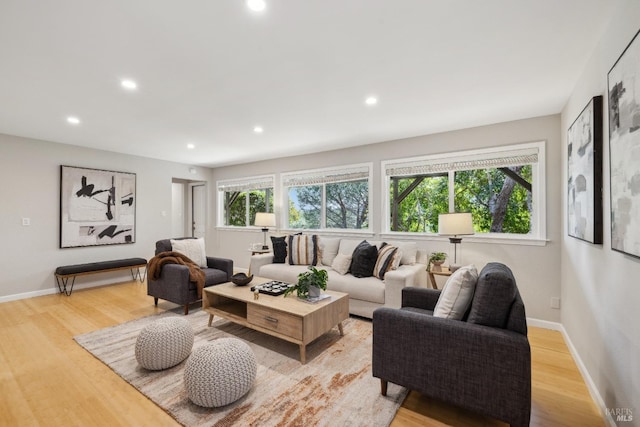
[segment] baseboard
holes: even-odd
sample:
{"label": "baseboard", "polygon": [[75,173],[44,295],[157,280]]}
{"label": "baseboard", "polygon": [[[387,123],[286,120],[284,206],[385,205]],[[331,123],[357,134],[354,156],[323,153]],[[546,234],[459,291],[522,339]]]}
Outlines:
{"label": "baseboard", "polygon": [[605,421],[609,426],[614,427],[617,425],[610,413],[607,411],[607,407],[595,384],[575,347],[572,342],[564,326],[561,325],[560,333],[561,332],[569,350],[581,374],[591,396],[599,409],[602,416]]}
{"label": "baseboard", "polygon": [[562,326],[560,323],[543,320],[534,318],[529,318],[528,316],[527,321],[527,325],[529,326],[536,327],[553,330],[557,331],[561,331],[562,330]]}
{"label": "baseboard", "polygon": [[[13,301],[48,295],[60,293],[58,287],[55,286],[51,288],[23,293],[4,296],[0,296],[0,303]],[[103,280],[90,283],[80,284],[75,284],[73,287],[73,291],[86,289],[110,285],[114,285],[128,282],[123,280],[117,281],[112,281]]]}
{"label": "baseboard", "polygon": [[18,294],[14,294],[5,296],[0,296],[0,303],[13,301],[41,296],[53,294],[58,292],[58,288],[51,288],[47,289],[22,293]]}

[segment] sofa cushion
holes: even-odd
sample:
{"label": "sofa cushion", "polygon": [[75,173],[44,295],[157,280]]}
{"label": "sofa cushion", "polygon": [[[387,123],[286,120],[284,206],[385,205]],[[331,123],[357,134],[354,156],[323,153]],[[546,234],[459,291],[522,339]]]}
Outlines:
{"label": "sofa cushion", "polygon": [[317,265],[317,235],[312,235],[297,234],[295,235],[290,235],[288,239],[289,263],[291,265]]}
{"label": "sofa cushion", "polygon": [[193,239],[171,240],[172,250],[186,256],[199,266],[205,268],[207,267],[207,262],[205,248],[205,243],[203,238]]}
{"label": "sofa cushion", "polygon": [[286,258],[287,254],[287,244],[286,242],[287,236],[277,237],[271,236],[272,246],[274,255],[273,259],[273,263],[281,263],[279,264],[285,263]]}
{"label": "sofa cushion", "polygon": [[352,258],[351,256],[343,254],[337,254],[334,258],[331,268],[341,275],[344,275],[348,273],[351,264]]}
{"label": "sofa cushion", "polygon": [[342,238],[344,239],[340,239],[338,253],[340,253],[351,256],[356,247],[362,242],[362,240],[350,239],[346,239]]}
{"label": "sofa cushion", "polygon": [[392,245],[397,246],[402,253],[402,257],[400,263],[402,265],[414,265],[417,261],[417,254],[418,250],[416,242],[403,242],[389,241],[388,243]]}
{"label": "sofa cushion", "polygon": [[353,253],[350,268],[349,270],[353,276],[358,278],[369,277],[373,276],[373,271],[377,258],[378,251],[376,246],[369,244],[365,239],[356,247]]}
{"label": "sofa cushion", "polygon": [[373,276],[383,280],[385,275],[387,271],[394,269],[394,260],[398,254],[398,248],[394,246],[383,243],[378,251],[376,263],[374,267]]}
{"label": "sofa cushion", "polygon": [[473,298],[474,292],[478,277],[477,268],[473,265],[458,268],[448,279],[439,297],[435,307],[433,315],[439,317],[455,320],[461,320],[468,309]]}
{"label": "sofa cushion", "polygon": [[318,236],[318,244],[319,258],[323,265],[332,266],[334,259],[338,253],[341,238],[330,238]]}
{"label": "sofa cushion", "polygon": [[205,286],[211,286],[209,285],[219,284],[227,281],[227,273],[223,270],[212,268],[204,268],[202,269],[205,274]]}
{"label": "sofa cushion", "polygon": [[374,277],[355,279],[352,275],[348,274],[343,276],[332,270],[327,270],[329,275],[327,287],[330,290],[347,293],[349,294],[349,298],[364,301],[381,304],[385,304],[385,283]]}
{"label": "sofa cushion", "polygon": [[509,268],[503,264],[499,263],[489,263],[480,272],[467,322],[488,326],[502,328],[506,327],[512,305],[517,296],[517,289],[514,276]]}

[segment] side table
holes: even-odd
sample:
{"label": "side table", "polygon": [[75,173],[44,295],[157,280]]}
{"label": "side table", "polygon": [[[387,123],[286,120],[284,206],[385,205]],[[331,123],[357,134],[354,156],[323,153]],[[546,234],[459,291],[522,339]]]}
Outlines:
{"label": "side table", "polygon": [[451,276],[452,272],[450,271],[448,267],[443,266],[437,267],[432,265],[428,271],[429,278],[433,289],[438,289],[437,283],[435,277],[436,276]]}

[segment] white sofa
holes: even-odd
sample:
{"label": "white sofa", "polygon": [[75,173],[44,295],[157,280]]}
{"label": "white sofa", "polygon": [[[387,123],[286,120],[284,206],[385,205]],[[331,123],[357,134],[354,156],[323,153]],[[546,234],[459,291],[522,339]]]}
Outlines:
{"label": "white sofa", "polygon": [[[328,279],[327,288],[331,290],[348,293],[350,297],[349,301],[350,313],[359,316],[372,318],[374,309],[381,307],[399,308],[401,304],[401,295],[403,287],[414,286],[427,286],[427,277],[426,270],[427,252],[418,249],[415,242],[386,241],[387,243],[398,247],[402,253],[402,259],[398,268],[387,272],[383,280],[373,277],[357,278],[348,273],[343,276],[332,269],[331,265],[338,252],[350,256],[358,244],[366,239],[329,238],[320,236],[318,240],[319,255],[317,267],[328,271]],[[289,265],[288,259],[283,263],[273,263],[273,254],[252,255],[250,269],[251,273],[257,276],[290,283],[296,283],[298,274],[307,271],[308,265]],[[370,243],[380,247],[383,242],[366,240]]]}

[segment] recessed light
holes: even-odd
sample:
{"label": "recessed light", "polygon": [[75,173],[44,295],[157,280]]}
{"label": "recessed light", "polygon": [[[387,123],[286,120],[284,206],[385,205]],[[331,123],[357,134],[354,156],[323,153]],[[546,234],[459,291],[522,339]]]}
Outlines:
{"label": "recessed light", "polygon": [[128,79],[125,79],[121,80],[121,86],[126,89],[130,90],[134,90],[137,89],[137,84],[135,81]]}
{"label": "recessed light", "polygon": [[365,103],[367,105],[372,106],[377,104],[378,100],[375,96],[370,96],[366,98]]}
{"label": "recessed light", "polygon": [[258,12],[263,11],[266,7],[266,2],[263,0],[247,0],[246,3],[247,7],[252,10]]}
{"label": "recessed light", "polygon": [[67,120],[67,122],[71,124],[76,125],[80,124],[80,120],[78,117],[72,116],[68,116],[66,120]]}
{"label": "recessed light", "polygon": [[255,127],[254,127],[253,131],[259,134],[264,132],[262,131],[264,131],[262,127],[258,126],[257,126]]}
{"label": "recessed light", "polygon": [[195,147],[196,146],[192,143],[188,143],[190,144],[187,144],[187,148],[190,149],[194,149]]}

